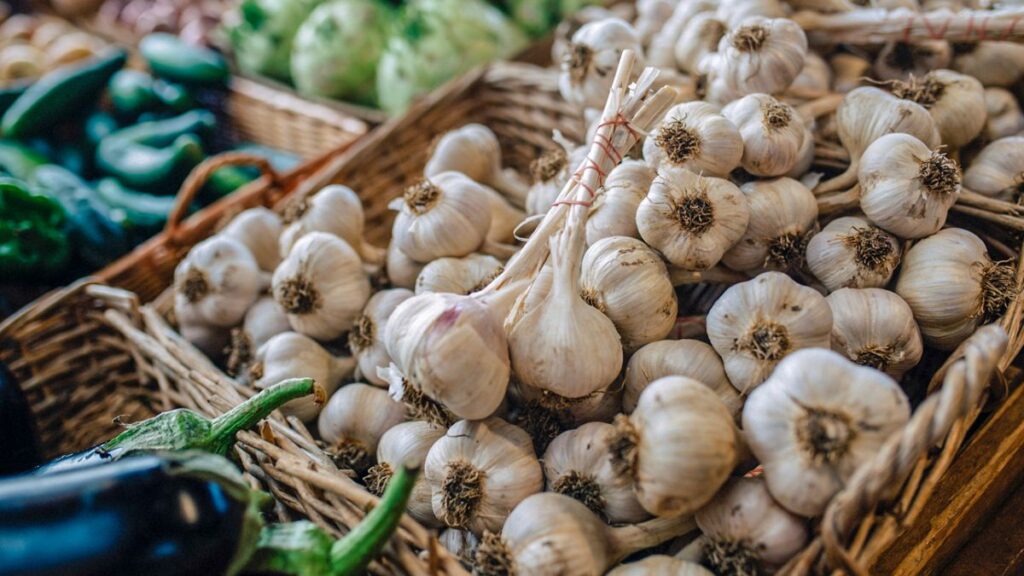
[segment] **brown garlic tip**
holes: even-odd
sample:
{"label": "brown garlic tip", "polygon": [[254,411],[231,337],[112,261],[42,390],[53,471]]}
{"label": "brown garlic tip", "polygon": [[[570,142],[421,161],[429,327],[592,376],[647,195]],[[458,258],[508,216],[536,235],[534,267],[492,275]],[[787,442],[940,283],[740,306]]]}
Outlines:
{"label": "brown garlic tip", "polygon": [[370,457],[365,445],[361,442],[357,440],[348,438],[342,438],[329,452],[332,458],[339,468],[351,470],[358,473],[366,470],[370,465]]}
{"label": "brown garlic tip", "polygon": [[991,322],[996,320],[1004,314],[1010,305],[1018,296],[1020,291],[1016,279],[1016,271],[1012,260],[997,262],[992,262],[986,265],[981,273],[981,285],[982,289],[976,315],[982,317],[984,322]]}
{"label": "brown garlic tip", "polygon": [[779,360],[790,351],[791,345],[788,330],[783,326],[772,321],[761,320],[756,323],[748,333],[738,340],[735,345],[735,349],[748,352],[758,360],[773,362]]}
{"label": "brown garlic tip", "polygon": [[585,474],[572,470],[561,476],[552,484],[551,491],[568,496],[580,502],[596,514],[603,517],[606,504],[599,486],[592,475]]}
{"label": "brown garlic tip", "polygon": [[773,100],[762,106],[763,123],[766,130],[771,131],[780,130],[790,125],[793,119],[791,109],[783,104]]}
{"label": "brown garlic tip", "polygon": [[287,206],[282,217],[284,223],[289,224],[298,220],[307,212],[311,205],[311,195],[307,195],[299,199],[298,199]]}
{"label": "brown garlic tip", "polygon": [[606,308],[602,293],[592,288],[583,288],[580,293],[581,298],[589,305],[594,308],[603,313],[606,313]]}
{"label": "brown garlic tip", "polygon": [[735,32],[732,38],[732,43],[733,47],[742,52],[757,52],[768,38],[768,30],[759,25],[746,26],[742,27]]}
{"label": "brown garlic tip", "polygon": [[592,62],[594,51],[588,46],[584,44],[572,43],[563,57],[564,62],[568,64],[571,79],[576,82],[581,82],[586,76]]}
{"label": "brown garlic tip", "polygon": [[896,258],[897,252],[887,235],[881,230],[873,226],[855,227],[849,235],[843,236],[841,240],[844,245],[851,247],[854,251],[854,258],[858,265],[869,270],[875,271],[894,268],[897,263]]}
{"label": "brown garlic tip", "polygon": [[928,192],[941,196],[945,196],[956,193],[961,183],[961,176],[960,171],[956,163],[940,151],[934,151],[930,157],[920,163],[919,179]]}
{"label": "brown garlic tip", "polygon": [[637,467],[638,445],[640,438],[639,432],[626,415],[620,414],[615,417],[613,424],[615,429],[608,441],[608,447],[611,454],[611,461],[613,468],[617,474],[625,474],[632,478],[635,477]]}
{"label": "brown garlic tip", "polygon": [[786,268],[800,263],[805,255],[806,247],[814,230],[810,230],[805,233],[789,232],[768,240],[765,267]]}
{"label": "brown garlic tip", "polygon": [[463,460],[456,460],[447,464],[445,474],[441,486],[442,495],[440,520],[450,527],[459,528],[466,528],[474,517],[479,507],[484,494],[485,473]]}
{"label": "brown garlic tip", "polygon": [[290,314],[308,314],[317,309],[321,304],[321,296],[309,280],[300,275],[289,279],[281,283],[276,292],[275,298],[285,311]]}
{"label": "brown garlic tip", "polygon": [[354,354],[370,347],[373,343],[376,332],[376,326],[371,317],[364,313],[358,319],[349,335],[348,340],[349,348]]}
{"label": "brown garlic tip", "polygon": [[516,574],[515,561],[509,548],[500,535],[486,530],[481,538],[474,557],[474,575],[483,576],[512,576]]}
{"label": "brown garlic tip", "polygon": [[368,491],[375,495],[382,496],[394,472],[390,465],[386,462],[382,462],[370,467],[363,479]]}
{"label": "brown garlic tip", "polygon": [[237,377],[243,373],[252,359],[252,344],[247,334],[239,327],[231,329],[230,338],[230,344],[225,348],[224,353],[227,357],[226,364],[226,370],[229,375]]}
{"label": "brown garlic tip", "polygon": [[425,178],[405,189],[403,197],[407,207],[415,214],[420,215],[425,213],[432,209],[438,202],[442,193],[441,189]]}
{"label": "brown garlic tip", "polygon": [[919,79],[912,77],[906,82],[897,80],[892,82],[892,93],[899,98],[911,101],[921,105],[927,109],[934,105],[942,96],[945,89],[945,84],[935,79],[932,74],[928,74],[923,79]]}
{"label": "brown garlic tip", "polygon": [[895,344],[891,343],[884,345],[878,345],[874,344],[866,346],[857,351],[853,355],[853,359],[856,364],[873,368],[880,371],[884,371],[896,362],[896,349]]}
{"label": "brown garlic tip", "polygon": [[209,283],[205,273],[194,267],[188,268],[188,270],[180,287],[180,291],[190,303],[196,303],[205,297],[210,291]]}
{"label": "brown garlic tip", "polygon": [[703,547],[704,558],[716,574],[727,574],[739,576],[759,576],[765,573],[761,568],[760,559],[756,550],[745,541],[725,540],[713,540],[708,537]]}
{"label": "brown garlic tip", "polygon": [[694,236],[700,236],[707,232],[713,225],[715,221],[715,210],[704,187],[699,187],[694,191],[690,191],[680,200],[674,203],[673,209],[676,217],[683,230]]}
{"label": "brown garlic tip", "polygon": [[424,421],[448,428],[459,419],[442,404],[434,400],[410,383],[406,378],[402,380],[402,395],[401,400],[406,406],[410,419]]}
{"label": "brown garlic tip", "polygon": [[659,129],[655,141],[658,147],[662,149],[670,160],[676,164],[681,164],[700,154],[702,143],[700,136],[693,130],[689,128],[683,119],[676,119],[663,124]]}
{"label": "brown garlic tip", "polygon": [[807,451],[811,453],[815,462],[833,464],[845,455],[856,433],[851,426],[848,417],[839,413],[809,408],[805,408],[805,412],[797,422],[796,429],[798,440]]}
{"label": "brown garlic tip", "polygon": [[568,163],[568,156],[566,151],[560,147],[543,152],[538,158],[531,162],[530,171],[534,182],[547,182],[553,179]]}
{"label": "brown garlic tip", "polygon": [[504,272],[504,266],[499,266],[489,274],[480,280],[477,284],[470,288],[465,295],[469,295],[482,290],[489,285],[499,276]]}

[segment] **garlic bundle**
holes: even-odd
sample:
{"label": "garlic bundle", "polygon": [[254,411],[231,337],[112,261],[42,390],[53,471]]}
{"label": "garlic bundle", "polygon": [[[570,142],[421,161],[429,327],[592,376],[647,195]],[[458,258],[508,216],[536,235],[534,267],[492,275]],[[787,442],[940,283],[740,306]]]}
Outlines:
{"label": "garlic bundle", "polygon": [[621,55],[624,50],[632,50],[638,57],[636,70],[642,68],[643,51],[637,31],[628,23],[618,18],[608,18],[585,24],[574,34],[567,53],[562,57],[559,90],[565,101],[583,108],[603,108],[607,99]]}
{"label": "garlic bundle", "polygon": [[949,43],[943,40],[929,40],[910,43],[906,42],[888,42],[879,53],[874,62],[872,77],[880,81],[899,80],[905,80],[923,77],[933,70],[948,68],[952,58],[952,50]]}
{"label": "garlic bundle", "polygon": [[[355,363],[351,358],[335,357],[309,337],[293,332],[285,332],[271,338],[257,350],[255,362],[250,370],[256,388],[264,389],[288,378],[312,378],[330,395],[337,389],[341,381],[352,373]],[[282,408],[282,412],[308,422],[316,417],[320,409],[312,395],[286,403]]]}
{"label": "garlic bundle", "polygon": [[461,258],[440,258],[426,265],[420,273],[416,282],[416,293],[420,294],[428,292],[443,292],[467,295],[480,290],[485,287],[502,272],[503,268],[502,262],[491,256],[479,254],[471,254]]}
{"label": "garlic bundle", "polygon": [[356,359],[359,372],[364,379],[375,385],[386,386],[388,382],[378,375],[378,370],[388,367],[391,362],[384,340],[388,319],[396,308],[403,302],[414,295],[407,289],[397,288],[378,292],[367,301],[365,307],[348,336],[349,348]]}
{"label": "garlic bundle", "polygon": [[747,202],[750,218],[742,238],[725,253],[722,260],[725,265],[737,271],[751,272],[767,269],[785,269],[801,262],[804,256],[804,250],[811,235],[816,231],[818,211],[817,202],[812,192],[800,182],[790,178],[783,177],[771,180],[753,181],[744,184],[741,188]]}
{"label": "garlic bundle", "polygon": [[569,496],[579,501],[611,524],[640,522],[650,516],[638,502],[634,492],[632,479],[616,471],[612,464],[609,441],[615,432],[615,426],[602,422],[591,422],[561,434],[551,441],[542,459],[547,490]]}
{"label": "garlic bundle", "polygon": [[291,250],[300,239],[312,232],[322,232],[331,234],[343,240],[356,250],[362,260],[372,263],[379,263],[383,258],[384,254],[382,250],[365,242],[363,238],[364,230],[364,216],[362,203],[358,195],[350,187],[339,185],[328,185],[317,192],[292,205],[287,216],[290,222],[280,235],[279,245],[280,257],[287,257]]}
{"label": "garlic bundle", "polygon": [[643,145],[643,156],[648,165],[656,171],[665,166],[681,167],[695,172],[724,177],[739,165],[743,152],[743,141],[735,125],[721,114],[716,106],[703,102],[689,102],[673,106],[665,115],[662,121],[647,137]]}
{"label": "garlic bundle", "polygon": [[771,496],[762,478],[734,478],[703,508],[697,512],[695,519],[704,537],[703,555],[705,560],[719,574],[757,574],[774,572],[804,547],[808,539],[808,531],[804,520],[783,509]]}
{"label": "garlic bundle", "polygon": [[622,346],[628,354],[647,343],[664,338],[674,326],[678,310],[675,290],[664,263],[657,253],[640,240],[621,236],[602,239],[589,247],[584,256],[579,283],[583,300],[611,320],[621,339]]}
{"label": "garlic bundle", "polygon": [[902,429],[911,416],[909,402],[900,387],[888,376],[874,369],[856,365],[838,353],[822,349],[808,349],[796,352],[780,362],[773,375],[749,395],[743,411],[743,426],[749,446],[763,467],[768,490],[777,502],[791,512],[809,517],[818,515],[859,466],[874,456],[888,437]]}
{"label": "garlic bundle", "polygon": [[478,535],[486,531],[499,531],[513,508],[528,496],[541,491],[543,487],[543,475],[529,436],[521,429],[498,418],[490,418],[478,421],[463,420],[456,423],[429,449],[424,466],[424,476],[431,489],[431,499],[434,514],[445,526],[468,529]]}
{"label": "garlic bundle", "polygon": [[571,176],[571,172],[580,166],[584,160],[588,151],[587,147],[580,146],[567,153],[565,149],[561,147],[546,151],[531,163],[531,173],[534,180],[527,197],[526,208],[527,215],[545,214],[557,198],[560,192]]}
{"label": "garlic bundle", "polygon": [[460,172],[476,182],[490,187],[501,193],[509,202],[521,208],[525,205],[526,196],[529,185],[513,170],[503,170],[500,144],[494,132],[487,127],[477,123],[471,123],[445,133],[433,144],[423,174],[428,180],[448,171]]}
{"label": "garlic bundle", "polygon": [[426,266],[414,260],[405,255],[398,247],[396,243],[390,242],[387,250],[386,263],[386,272],[387,278],[390,284],[395,287],[413,290],[420,271]]}
{"label": "garlic bundle", "polygon": [[711,346],[698,340],[684,339],[682,340],[666,340],[647,344],[632,355],[627,365],[624,379],[623,412],[629,414],[634,411],[640,396],[651,382],[669,376],[684,376],[700,382],[712,389],[734,417],[738,416],[742,407],[742,399],[729,381],[721,359]]}
{"label": "garlic bundle", "polygon": [[958,44],[954,46],[955,52],[952,67],[959,72],[972,75],[985,86],[1010,87],[1017,83],[1024,75],[1024,46],[1014,41],[983,41],[975,43]]}
{"label": "garlic bundle", "polygon": [[740,163],[743,169],[755,176],[768,177],[785,175],[800,159],[805,139],[812,136],[794,109],[787,104],[780,102],[770,95],[757,93],[748,95],[725,106],[721,113],[736,126],[743,141],[743,155]]}
{"label": "garlic bundle", "polygon": [[320,437],[327,445],[327,453],[332,455],[340,467],[362,473],[372,464],[381,437],[390,429],[405,420],[406,414],[405,407],[389,397],[386,390],[363,383],[352,383],[342,387],[332,395],[319,415],[318,426]]}
{"label": "garlic bundle", "polygon": [[586,239],[589,246],[604,238],[619,236],[639,237],[636,221],[637,208],[648,192],[655,174],[643,161],[627,159],[613,169],[609,174],[602,188],[597,195],[590,209],[586,224]]}
{"label": "garlic bundle", "polygon": [[294,330],[322,341],[332,340],[351,329],[370,296],[370,284],[363,272],[361,259],[351,246],[337,236],[322,232],[310,232],[297,242],[274,273],[272,287],[274,297],[288,315],[289,322]]}
{"label": "garlic bundle", "polygon": [[614,471],[632,478],[638,500],[645,510],[657,516],[676,517],[692,513],[708,502],[724,483],[737,463],[740,440],[728,409],[710,388],[695,380],[679,376],[670,376],[652,382],[641,394],[635,410],[630,416],[618,415],[614,421],[615,430],[609,441]]}
{"label": "garlic bundle", "polygon": [[[404,465],[422,466],[430,449],[434,443],[445,435],[446,431],[444,427],[424,421],[409,421],[396,424],[381,435],[376,445],[376,464],[370,467],[364,479],[368,490],[378,496],[383,494],[394,472]],[[416,480],[414,487],[407,504],[407,512],[419,522],[432,527],[440,524],[434,515],[431,498],[431,487],[424,477],[420,476]]]}
{"label": "garlic bundle", "polygon": [[1024,115],[1015,96],[1007,90],[1000,88],[986,88],[985,93],[985,101],[987,113],[987,119],[983,134],[987,140],[993,141],[1004,137],[1017,135],[1024,131]]}
{"label": "garlic bundle", "polygon": [[238,324],[265,286],[265,280],[253,255],[245,245],[234,239],[221,235],[214,236],[195,245],[175,269],[174,278],[175,312],[178,318],[191,318],[192,323],[218,327],[230,327]]}
{"label": "garlic bundle", "polygon": [[707,55],[715,52],[721,39],[726,33],[728,29],[726,23],[719,19],[715,13],[710,11],[696,14],[692,17],[682,30],[673,48],[674,60],[676,66],[685,73],[696,74],[700,72],[700,64]]}
{"label": "garlic bundle", "polygon": [[833,314],[832,347],[858,364],[871,367],[884,372],[897,380],[908,370],[919,362],[923,353],[922,339],[911,309],[904,300],[892,292],[877,288],[854,289],[843,288],[826,297]]}
{"label": "garlic bundle", "polygon": [[886,287],[900,263],[901,245],[897,238],[859,217],[841,217],[832,221],[820,232],[812,237],[807,246],[806,261],[811,272],[831,292],[844,288]]}
{"label": "garlic bundle", "polygon": [[425,179],[407,188],[402,198],[396,198],[388,206],[399,212],[393,226],[392,241],[402,253],[414,260],[425,263],[444,256],[464,256],[481,248],[491,227],[492,202],[487,192],[478,184],[463,174],[455,172],[444,172],[429,179]]}
{"label": "garlic bundle", "polygon": [[960,191],[960,173],[958,165],[942,152],[934,152],[912,135],[896,133],[883,136],[870,145],[864,152],[859,168],[860,194],[860,207],[869,220],[880,227],[902,238],[921,238],[935,233],[944,226],[949,208],[955,203]]}
{"label": "garlic bundle", "polygon": [[254,207],[237,214],[219,234],[235,239],[240,242],[249,249],[260,268],[265,271],[272,272],[281,261],[281,255],[278,242],[283,226],[282,220],[275,212],[263,207]]}
{"label": "garlic bundle", "polygon": [[[703,13],[713,13],[718,5],[718,0],[693,0],[685,2],[677,2],[673,13],[663,24],[660,30],[652,36],[647,53],[648,59],[648,65],[663,68],[671,68],[679,65],[674,59],[674,48],[689,23]],[[689,71],[681,67],[680,70]]]}
{"label": "garlic bundle", "polygon": [[1005,198],[1012,197],[1024,183],[1024,136],[1009,136],[990,143],[975,157],[963,175],[963,185],[970,190],[986,196]]}
{"label": "garlic bundle", "polygon": [[830,335],[833,323],[832,313],[825,298],[812,288],[801,286],[784,274],[777,272],[766,272],[749,281],[733,285],[715,303],[707,315],[707,333],[711,344],[722,358],[729,380],[744,396],[766,379],[786,355],[803,348],[830,347]]}
{"label": "garlic bundle", "polygon": [[860,86],[861,82],[870,75],[871,62],[858,55],[846,53],[839,53],[830,58],[830,65],[834,75],[833,90],[839,93],[846,93]]}
{"label": "garlic bundle", "polygon": [[727,180],[701,176],[683,168],[665,165],[661,168],[636,213],[636,224],[641,237],[676,267],[686,270],[705,270],[716,265],[727,251],[743,237],[750,217],[747,200],[737,187]]}
{"label": "garlic bundle", "polygon": [[710,64],[709,75],[711,79],[721,79],[727,87],[741,95],[756,93],[774,94],[784,91],[801,72],[807,52],[807,40],[803,29],[791,19],[752,17],[747,19],[738,27],[733,29],[720,40],[717,53]]}
{"label": "garlic bundle", "polygon": [[1019,295],[1014,266],[1008,262],[992,262],[982,241],[974,234],[964,229],[948,228],[920,241],[906,252],[895,291],[908,303],[927,343],[941,350],[952,350],[984,323],[996,320]]}
{"label": "garlic bundle", "polygon": [[907,82],[896,82],[893,86],[893,93],[898,97],[916,102],[926,108],[935,121],[942,142],[955,149],[961,148],[973,140],[984,128],[987,115],[983,85],[974,77],[947,70],[941,69],[932,71],[920,79],[912,78]]}
{"label": "garlic bundle", "polygon": [[699,564],[664,555],[650,555],[639,561],[620,565],[607,573],[607,576],[714,576],[714,573],[708,570]]}
{"label": "garlic bundle", "polygon": [[237,376],[243,374],[251,362],[256,351],[273,336],[292,330],[287,315],[278,303],[271,296],[263,296],[247,311],[241,327],[233,329],[231,333],[231,344],[227,364],[228,373]]}

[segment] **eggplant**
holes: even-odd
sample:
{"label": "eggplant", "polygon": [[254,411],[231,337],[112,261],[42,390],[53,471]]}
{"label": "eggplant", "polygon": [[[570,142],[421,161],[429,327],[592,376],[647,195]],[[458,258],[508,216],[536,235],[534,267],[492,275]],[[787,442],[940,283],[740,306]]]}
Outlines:
{"label": "eggplant", "polygon": [[4,448],[0,452],[0,476],[23,472],[31,469],[43,462],[36,429],[35,419],[24,396],[18,381],[5,364],[0,363],[0,436]]}

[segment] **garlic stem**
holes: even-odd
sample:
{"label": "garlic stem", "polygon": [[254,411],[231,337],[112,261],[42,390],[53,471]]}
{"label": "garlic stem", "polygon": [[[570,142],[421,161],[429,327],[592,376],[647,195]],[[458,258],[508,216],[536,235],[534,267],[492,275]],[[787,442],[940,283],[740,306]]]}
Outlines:
{"label": "garlic stem", "polygon": [[823,181],[813,189],[814,194],[819,196],[827,193],[836,192],[841,190],[848,189],[857,184],[859,167],[859,159],[856,161],[852,161],[847,169],[842,173],[830,179]]}
{"label": "garlic stem", "polygon": [[681,536],[697,529],[696,523],[693,516],[685,516],[676,518],[657,518],[637,524],[610,528],[608,534],[611,547],[610,557],[615,565],[626,557],[635,552],[656,546],[670,539]]}
{"label": "garlic stem", "polygon": [[845,94],[837,93],[830,93],[820,96],[815,99],[795,107],[798,114],[806,121],[810,121],[834,112],[843,101]]}
{"label": "garlic stem", "polygon": [[825,195],[817,197],[818,211],[820,216],[824,216],[844,212],[856,208],[860,200],[860,187],[858,183],[848,190],[834,194]]}

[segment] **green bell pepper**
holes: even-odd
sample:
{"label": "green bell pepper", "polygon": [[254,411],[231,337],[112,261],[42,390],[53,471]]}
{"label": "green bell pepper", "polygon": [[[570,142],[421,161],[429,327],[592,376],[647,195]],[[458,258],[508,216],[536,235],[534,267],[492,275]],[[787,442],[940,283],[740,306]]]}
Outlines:
{"label": "green bell pepper", "polygon": [[34,275],[51,276],[60,271],[68,261],[70,251],[64,230],[65,212],[61,205],[52,199],[32,192],[24,182],[11,178],[0,178],[0,273],[6,278],[33,280]]}

